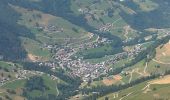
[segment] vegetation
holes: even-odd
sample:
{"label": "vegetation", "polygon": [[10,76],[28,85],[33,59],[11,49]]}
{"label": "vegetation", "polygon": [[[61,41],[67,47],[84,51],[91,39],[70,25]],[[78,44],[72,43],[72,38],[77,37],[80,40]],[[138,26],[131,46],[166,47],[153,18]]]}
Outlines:
{"label": "vegetation", "polygon": [[[170,74],[169,67],[169,56],[164,51],[166,43],[170,40],[170,27],[170,1],[166,0],[162,1],[158,0],[1,0],[0,7],[0,78],[1,82],[0,87],[0,96],[3,99],[13,99],[44,100],[49,100],[82,99],[92,100],[95,99],[110,100],[112,93],[121,92],[121,97],[115,99],[119,99],[127,97],[127,100],[134,100],[139,99],[143,96],[146,99],[154,99],[150,96],[160,92],[164,93],[163,89],[167,90],[161,85],[152,85],[150,88],[152,92],[147,94],[141,94],[141,91],[134,92],[132,96],[127,92],[143,87],[150,80]],[[160,96],[156,95],[155,99],[168,99],[167,95]],[[106,82],[112,83],[107,86]]]}

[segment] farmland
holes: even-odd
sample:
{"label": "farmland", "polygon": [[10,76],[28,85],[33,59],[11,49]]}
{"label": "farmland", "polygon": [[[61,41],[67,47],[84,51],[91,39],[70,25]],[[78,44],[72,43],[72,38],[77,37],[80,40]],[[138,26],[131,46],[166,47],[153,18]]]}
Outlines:
{"label": "farmland", "polygon": [[26,99],[31,100],[49,100],[82,99],[89,100],[94,99],[105,100],[109,98],[109,100],[136,100],[169,99],[169,84],[170,62],[170,10],[170,2],[167,0],[162,1],[158,0],[3,0],[0,4],[0,89],[0,99],[11,99],[22,100]]}
{"label": "farmland", "polygon": [[[157,79],[137,85],[122,91],[118,91],[118,92],[110,94],[105,97],[109,97],[110,100],[120,100],[118,99],[125,100],[133,100],[137,99],[141,100],[150,99],[150,100],[155,99],[161,99],[165,98],[163,99],[169,98],[169,95],[168,95],[170,91],[169,90],[169,82],[166,80],[170,77],[169,76],[165,76],[165,77]],[[114,97],[115,93],[116,95],[118,93],[118,97]],[[100,98],[99,100],[104,100],[104,98]],[[150,84],[149,86],[148,88],[148,84]]]}

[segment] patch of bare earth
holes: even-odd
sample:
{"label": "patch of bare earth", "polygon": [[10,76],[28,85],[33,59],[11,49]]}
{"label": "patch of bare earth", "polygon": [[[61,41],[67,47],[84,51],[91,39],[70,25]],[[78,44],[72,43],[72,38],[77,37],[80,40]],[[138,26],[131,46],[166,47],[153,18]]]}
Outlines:
{"label": "patch of bare earth", "polygon": [[33,62],[36,62],[40,60],[41,58],[32,54],[28,54],[28,59]]}
{"label": "patch of bare earth", "polygon": [[119,75],[114,75],[116,76],[113,76],[115,80],[119,80],[118,81],[122,79],[123,78]]}
{"label": "patch of bare earth", "polygon": [[[161,59],[163,57],[170,57],[170,42],[167,43],[162,46],[163,47],[159,46],[156,50],[157,54],[156,55],[156,60],[160,61],[161,62],[162,62]],[[170,63],[168,62],[163,62],[165,63]]]}
{"label": "patch of bare earth", "polygon": [[106,86],[108,86],[113,84],[117,82],[116,80],[110,79],[104,79],[103,82]]}
{"label": "patch of bare earth", "polygon": [[170,75],[166,75],[168,76],[165,76],[159,79],[154,80],[148,83],[153,84],[170,84]]}
{"label": "patch of bare earth", "polygon": [[115,75],[115,76],[103,79],[102,82],[107,86],[112,85],[120,81],[122,78],[120,75]]}
{"label": "patch of bare earth", "polygon": [[48,25],[50,20],[55,18],[53,17],[55,16],[53,16],[49,14],[42,14],[42,15],[41,19],[39,23],[43,25]]}
{"label": "patch of bare earth", "polygon": [[12,99],[15,100],[24,100],[26,99],[20,96],[16,96]]}
{"label": "patch of bare earth", "polygon": [[[170,75],[166,75],[168,76],[164,76],[158,79],[156,79],[152,81],[148,82],[148,84],[142,89],[143,91],[143,93],[147,93],[147,92],[151,91],[150,86],[150,85],[155,84],[161,85],[166,84],[170,84]],[[154,97],[156,96],[155,94]]]}

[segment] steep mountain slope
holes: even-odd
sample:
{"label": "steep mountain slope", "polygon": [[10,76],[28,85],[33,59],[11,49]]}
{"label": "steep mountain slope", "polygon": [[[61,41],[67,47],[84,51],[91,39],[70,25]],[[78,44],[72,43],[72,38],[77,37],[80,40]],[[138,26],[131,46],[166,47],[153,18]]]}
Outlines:
{"label": "steep mountain slope", "polygon": [[17,24],[18,18],[19,20],[20,15],[11,8],[6,0],[1,0],[0,7],[0,14],[1,12],[0,21],[0,54],[6,59],[14,60],[15,59],[21,59],[25,57],[26,57],[26,52],[22,46],[21,45],[21,41],[19,40],[19,36],[24,36],[34,38],[30,31],[23,26]]}
{"label": "steep mountain slope", "polygon": [[[150,0],[151,2],[150,4],[153,3],[157,4],[158,6],[154,9],[150,11],[143,11],[140,7],[138,3],[134,2],[136,0],[128,0],[130,1],[126,0],[128,1],[123,2],[123,5],[125,5],[125,7],[129,7],[131,9],[136,13],[134,14],[127,14],[126,12],[122,12],[121,14],[123,18],[124,18],[126,22],[134,28],[136,28],[140,30],[142,30],[148,28],[169,28],[170,22],[169,18],[170,18],[169,12],[170,12],[169,8],[170,2],[167,0],[162,1],[156,0]],[[144,2],[149,1],[149,0],[145,0]]]}

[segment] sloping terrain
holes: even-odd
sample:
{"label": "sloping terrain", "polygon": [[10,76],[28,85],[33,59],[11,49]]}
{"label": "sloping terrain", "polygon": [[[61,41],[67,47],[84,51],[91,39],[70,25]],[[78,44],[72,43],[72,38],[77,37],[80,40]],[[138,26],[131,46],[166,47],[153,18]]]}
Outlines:
{"label": "sloping terrain", "polygon": [[168,83],[169,76],[165,76],[165,77],[157,79],[147,82],[143,82],[143,83],[132,87],[121,91],[115,92],[117,93],[112,93],[101,98],[98,100],[105,100],[105,98],[109,98],[109,100],[137,100],[135,99],[142,100],[146,100],[163,99],[169,99],[169,81]]}
{"label": "sloping terrain", "polygon": [[21,45],[21,40],[20,42],[19,36],[29,37],[34,38],[33,34],[31,34],[31,33],[28,29],[21,25],[17,24],[18,19],[19,21],[20,14],[16,12],[9,6],[7,1],[6,0],[2,0],[0,6],[1,10],[0,11],[1,14],[0,19],[0,54],[6,59],[11,59],[9,60],[16,59],[21,59],[25,57],[26,57],[26,52],[22,46]]}
{"label": "sloping terrain", "polygon": [[169,63],[169,58],[170,22],[169,0],[159,1],[161,0],[1,0],[0,3],[0,72],[0,95],[2,99],[9,99],[13,98],[17,100],[20,99],[36,100],[41,99],[47,100],[82,99],[88,100],[99,99],[103,100],[108,98],[113,100],[160,99],[165,99],[169,98],[169,88],[164,88],[169,86],[169,81],[164,81],[169,79],[168,75],[170,70]]}

